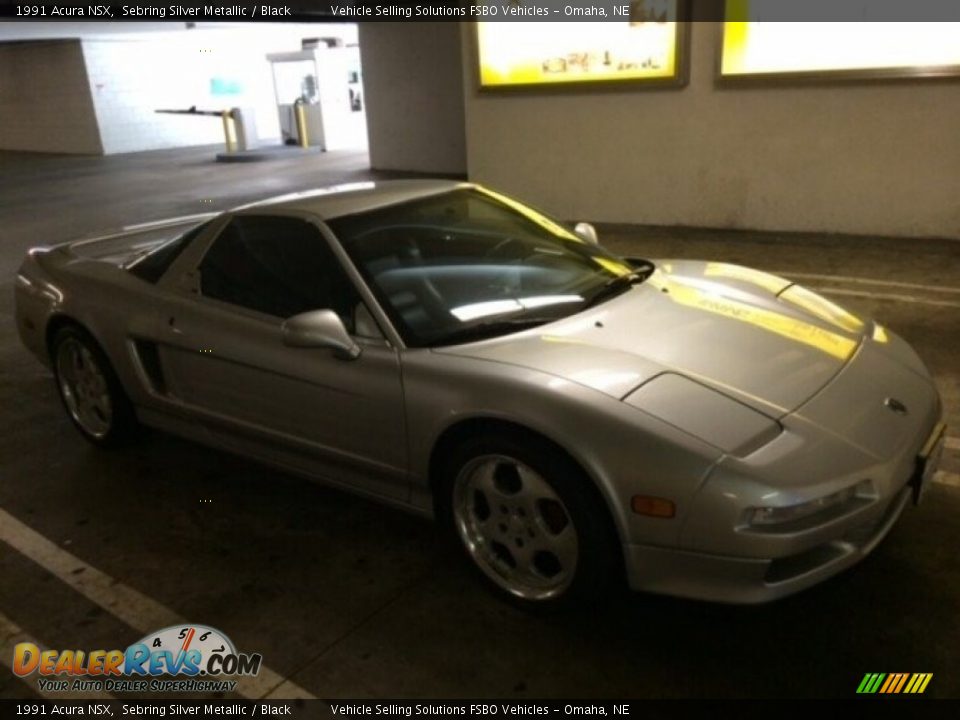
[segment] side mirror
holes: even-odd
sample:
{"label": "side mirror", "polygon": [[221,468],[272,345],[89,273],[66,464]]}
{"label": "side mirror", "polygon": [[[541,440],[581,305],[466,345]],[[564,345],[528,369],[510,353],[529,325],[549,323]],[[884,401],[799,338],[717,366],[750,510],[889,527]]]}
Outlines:
{"label": "side mirror", "polygon": [[349,334],[339,316],[333,310],[326,309],[305,312],[286,319],[282,325],[283,343],[288,346],[302,348],[331,348],[335,357],[345,360],[354,360],[360,356],[362,350]]}
{"label": "side mirror", "polygon": [[585,222],[578,222],[574,229],[575,234],[587,242],[594,245],[599,245],[599,240],[596,230],[592,224]]}

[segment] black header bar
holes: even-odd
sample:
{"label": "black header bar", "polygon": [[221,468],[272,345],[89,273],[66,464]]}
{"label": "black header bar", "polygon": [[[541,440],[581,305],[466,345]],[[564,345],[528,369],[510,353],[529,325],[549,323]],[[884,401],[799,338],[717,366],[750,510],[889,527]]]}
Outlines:
{"label": "black header bar", "polygon": [[[225,22],[381,22],[492,21],[496,22],[567,21],[623,22],[626,16],[633,21],[652,18],[703,21],[788,21],[793,22],[846,21],[960,22],[960,4],[954,0],[738,0],[732,3],[721,0],[436,0],[432,1],[386,0],[375,2],[368,0],[265,0],[259,2],[220,0],[197,1],[193,0],[128,0],[121,2],[80,0],[38,1],[0,0],[0,18],[18,20]],[[727,8],[738,16],[725,17]]]}
{"label": "black header bar", "polygon": [[[231,718],[235,720],[254,718],[291,718],[295,720],[346,719],[356,718],[434,720],[438,718],[467,718],[477,720],[521,720],[531,718],[554,718],[558,720],[600,718],[623,720],[715,719],[734,714],[741,720],[767,720],[771,717],[808,718],[813,714],[838,711],[854,716],[867,712],[878,720],[904,716],[904,695],[885,702],[868,702],[869,712],[863,707],[865,700],[762,701],[606,700],[509,700],[502,699],[444,700],[294,700],[188,699],[140,700],[136,699],[84,700],[0,700],[0,712],[4,718],[86,717],[139,719],[146,718]],[[925,702],[910,702],[909,716],[919,718],[955,717],[956,701]]]}

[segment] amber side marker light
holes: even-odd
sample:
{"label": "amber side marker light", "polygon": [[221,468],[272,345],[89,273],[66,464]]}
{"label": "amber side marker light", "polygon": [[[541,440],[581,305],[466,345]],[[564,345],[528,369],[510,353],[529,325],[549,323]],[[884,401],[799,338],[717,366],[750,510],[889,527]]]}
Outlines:
{"label": "amber side marker light", "polygon": [[631,507],[634,512],[641,515],[662,518],[673,518],[675,515],[675,504],[671,501],[667,499],[655,497],[637,495],[632,497],[631,502]]}

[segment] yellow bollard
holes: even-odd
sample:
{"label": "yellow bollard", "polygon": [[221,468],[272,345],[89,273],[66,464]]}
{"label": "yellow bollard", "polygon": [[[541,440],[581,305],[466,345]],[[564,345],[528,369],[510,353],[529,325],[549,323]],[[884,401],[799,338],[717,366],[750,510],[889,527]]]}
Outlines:
{"label": "yellow bollard", "polygon": [[226,150],[229,154],[235,152],[236,148],[236,144],[235,131],[233,125],[233,119],[229,111],[224,110],[221,114],[225,138]]}
{"label": "yellow bollard", "polygon": [[306,148],[309,144],[306,119],[304,108],[304,104],[300,103],[295,104],[296,121],[299,143],[300,146]]}

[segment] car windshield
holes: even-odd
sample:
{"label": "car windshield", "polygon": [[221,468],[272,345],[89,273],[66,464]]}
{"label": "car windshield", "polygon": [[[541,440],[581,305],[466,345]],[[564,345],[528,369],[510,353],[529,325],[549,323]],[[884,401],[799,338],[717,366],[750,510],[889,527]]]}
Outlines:
{"label": "car windshield", "polygon": [[590,243],[540,213],[502,195],[477,187],[469,187],[364,213],[334,219],[328,223],[409,346],[426,347],[452,344],[502,335],[566,317],[628,289],[632,283],[644,279],[627,262]]}

